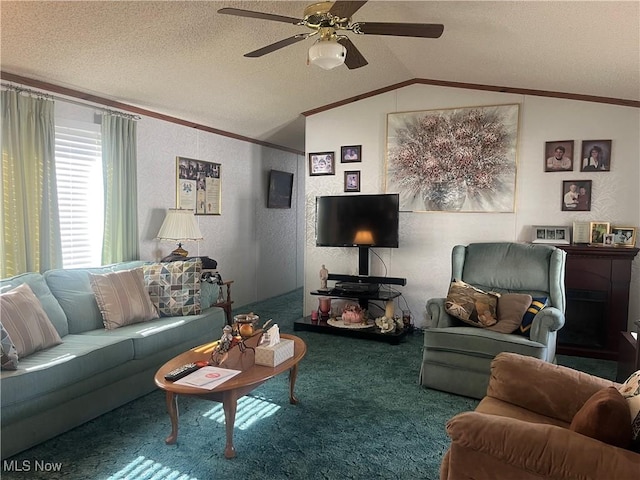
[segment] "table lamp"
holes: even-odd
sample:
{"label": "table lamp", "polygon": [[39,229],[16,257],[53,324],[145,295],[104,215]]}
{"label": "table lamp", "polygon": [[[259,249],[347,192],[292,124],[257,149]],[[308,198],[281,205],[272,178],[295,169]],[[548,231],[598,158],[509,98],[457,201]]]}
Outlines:
{"label": "table lamp", "polygon": [[203,239],[201,232],[195,220],[194,211],[189,209],[169,209],[156,238],[162,241],[173,241],[178,243],[178,248],[171,252],[170,257],[179,256],[186,257],[189,253],[182,248],[182,242],[187,240],[192,241],[198,241]]}

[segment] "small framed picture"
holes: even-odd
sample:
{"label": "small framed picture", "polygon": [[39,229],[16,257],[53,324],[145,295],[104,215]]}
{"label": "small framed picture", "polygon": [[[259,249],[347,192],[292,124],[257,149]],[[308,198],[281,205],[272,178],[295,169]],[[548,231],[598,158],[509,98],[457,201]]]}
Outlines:
{"label": "small framed picture", "polygon": [[545,143],[545,151],[544,156],[545,160],[544,167],[544,171],[547,172],[573,171],[573,164],[574,140],[566,140],[564,141],[551,141]]}
{"label": "small framed picture", "polygon": [[570,180],[562,182],[562,190],[561,211],[591,211],[592,180]]}
{"label": "small framed picture", "polygon": [[605,234],[603,237],[603,242],[604,246],[614,247],[614,234]]}
{"label": "small framed picture", "polygon": [[590,222],[573,221],[572,240],[574,244],[586,244],[590,243]]}
{"label": "small framed picture", "polygon": [[318,153],[309,153],[309,171],[311,176],[322,175],[335,175],[335,152],[320,152]]}
{"label": "small framed picture", "polygon": [[570,245],[570,226],[533,226],[533,234],[532,243],[539,243],[563,245]]}
{"label": "small framed picture", "polygon": [[360,171],[344,171],[344,192],[360,192]]}
{"label": "small framed picture", "polygon": [[611,232],[614,237],[614,245],[624,247],[634,247],[636,242],[636,235],[637,231],[635,227],[616,227],[611,228]]}
{"label": "small framed picture", "polygon": [[361,162],[361,155],[362,145],[357,145],[353,146],[341,146],[341,163]]}
{"label": "small framed picture", "polygon": [[609,234],[610,223],[606,222],[590,222],[590,244],[595,245],[604,245],[605,235]]}
{"label": "small framed picture", "polygon": [[581,171],[584,172],[599,172],[610,171],[611,161],[611,154],[612,140],[588,140],[582,142]]}

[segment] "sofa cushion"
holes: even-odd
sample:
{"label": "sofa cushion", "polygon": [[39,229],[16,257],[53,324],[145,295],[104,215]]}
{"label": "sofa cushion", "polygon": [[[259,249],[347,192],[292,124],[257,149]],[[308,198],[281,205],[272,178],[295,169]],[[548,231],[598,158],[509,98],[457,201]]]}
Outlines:
{"label": "sofa cushion", "polygon": [[16,370],[18,366],[18,356],[16,348],[8,333],[2,324],[0,322],[0,338],[1,354],[0,369],[5,370]]}
{"label": "sofa cushion", "polygon": [[89,377],[133,360],[133,344],[131,340],[123,337],[91,337],[70,334],[64,337],[65,342],[50,349],[37,352],[21,360],[17,371],[2,371],[1,376],[2,387],[1,404],[3,409],[8,406],[19,404],[31,399],[35,399],[46,393],[55,391],[61,388],[84,380]]}
{"label": "sofa cushion", "polygon": [[0,294],[0,316],[3,325],[16,348],[18,358],[26,357],[35,352],[62,343],[60,336],[48,318],[41,304],[29,286],[25,283],[6,293]]}
{"label": "sofa cushion", "polygon": [[632,428],[632,437],[631,446],[634,451],[640,453],[640,370],[634,373],[620,386],[619,391],[626,400],[628,405]]}
{"label": "sofa cushion", "polygon": [[59,269],[49,270],[43,274],[46,283],[59,303],[66,316],[68,323],[68,333],[80,333],[85,331],[104,328],[102,316],[89,282],[89,273],[100,274],[122,270],[126,270],[142,266],[146,262],[138,261],[120,263],[93,268]]}
{"label": "sofa cushion", "polygon": [[142,268],[113,272],[102,274],[89,274],[91,287],[95,294],[97,303],[102,315],[105,329],[115,329],[125,325],[147,321],[158,317],[158,313],[150,299],[144,283],[144,278]]}
{"label": "sofa cushion", "polygon": [[66,314],[46,282],[44,276],[39,273],[26,273],[5,279],[0,281],[0,293],[8,291],[24,283],[29,286],[40,302],[49,319],[56,329],[62,338],[69,333],[69,327]]}
{"label": "sofa cushion", "polygon": [[496,312],[499,295],[485,292],[471,285],[459,280],[455,280],[451,283],[445,303],[445,310],[451,315],[470,325],[481,327],[487,327],[497,323]]}
{"label": "sofa cushion", "polygon": [[198,315],[201,311],[201,295],[200,291],[201,261],[198,259],[194,260],[156,263],[143,266],[145,280],[151,300],[162,317],[189,315]]}
{"label": "sofa cushion", "polygon": [[[124,326],[115,330],[97,330],[83,333],[87,337],[128,338],[132,340],[134,347],[134,359],[142,359],[165,350],[177,344],[188,341],[193,341],[195,345],[205,343],[214,339],[219,338],[225,321],[224,311],[220,308],[214,307],[198,315],[161,318],[144,323]],[[212,328],[212,324],[216,324],[219,328]]]}
{"label": "sofa cushion", "polygon": [[600,390],[590,397],[576,414],[571,422],[570,430],[601,441],[608,444],[627,449],[631,440],[631,425],[629,421],[629,411],[626,400],[617,389],[612,386]]}
{"label": "sofa cushion", "polygon": [[548,297],[533,297],[530,305],[526,311],[522,319],[521,323],[519,327],[515,332],[528,338],[530,337],[531,329],[535,316],[546,306],[548,302]]}
{"label": "sofa cushion", "polygon": [[429,334],[424,336],[424,359],[434,363],[440,363],[458,368],[479,371],[488,371],[490,361],[498,354],[506,351],[537,358],[546,358],[547,347],[540,343],[521,336],[501,333],[479,328],[463,326],[457,327],[433,328],[428,330]]}
{"label": "sofa cushion", "polygon": [[531,295],[525,294],[507,293],[501,295],[497,304],[497,315],[498,321],[495,325],[487,327],[488,330],[504,333],[514,333],[520,326],[524,316],[531,304],[532,300]]}

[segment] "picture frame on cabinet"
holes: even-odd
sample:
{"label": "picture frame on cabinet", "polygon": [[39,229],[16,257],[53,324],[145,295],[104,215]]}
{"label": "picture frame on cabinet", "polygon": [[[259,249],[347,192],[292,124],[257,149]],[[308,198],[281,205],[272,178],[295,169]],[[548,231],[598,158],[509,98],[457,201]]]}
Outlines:
{"label": "picture frame on cabinet", "polygon": [[610,222],[605,222],[598,221],[594,222],[590,222],[590,245],[604,245],[605,235],[610,234]]}
{"label": "picture frame on cabinet", "polygon": [[614,236],[614,245],[618,247],[635,247],[636,241],[637,229],[634,227],[620,227],[616,226],[611,229],[611,232]]}
{"label": "picture frame on cabinet", "polygon": [[606,172],[610,171],[612,157],[611,159],[612,140],[586,140],[582,142],[581,168],[581,172]]}
{"label": "picture frame on cabinet", "polygon": [[586,222],[574,221],[572,231],[572,240],[573,244],[588,244],[590,241],[590,222]]}
{"label": "picture frame on cabinet", "polygon": [[592,184],[592,180],[568,180],[562,182],[561,211],[591,211]]}
{"label": "picture frame on cabinet", "polygon": [[360,171],[344,171],[344,192],[360,192]]}
{"label": "picture frame on cabinet", "polygon": [[311,176],[326,175],[335,175],[335,152],[318,152],[316,153],[309,153],[309,171]]}
{"label": "picture frame on cabinet", "polygon": [[361,153],[362,145],[353,145],[351,146],[341,146],[341,163],[346,163],[361,162]]}
{"label": "picture frame on cabinet", "polygon": [[613,247],[614,245],[614,239],[615,235],[611,233],[609,234],[605,234],[603,237],[603,245],[609,247]]}
{"label": "picture frame on cabinet", "polygon": [[570,226],[532,226],[532,239],[531,243],[538,244],[569,245],[570,243]]}

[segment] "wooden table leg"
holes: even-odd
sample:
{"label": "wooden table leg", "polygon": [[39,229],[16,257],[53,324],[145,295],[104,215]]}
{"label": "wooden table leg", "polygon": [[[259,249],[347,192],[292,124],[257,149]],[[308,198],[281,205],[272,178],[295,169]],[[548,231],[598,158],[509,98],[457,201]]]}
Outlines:
{"label": "wooden table leg", "polygon": [[177,403],[178,395],[172,392],[166,391],[166,399],[167,409],[170,417],[172,430],[170,435],[165,439],[165,444],[175,444],[177,440],[178,432],[178,405]]}
{"label": "wooden table leg", "polygon": [[295,383],[297,378],[298,369],[298,365],[297,363],[290,369],[289,374],[290,399],[290,404],[298,404],[298,399],[295,397],[294,392]]}
{"label": "wooden table leg", "polygon": [[233,436],[236,412],[237,408],[237,401],[236,392],[231,390],[229,391],[225,391],[223,397],[223,407],[225,415],[226,444],[224,454],[225,458],[230,459],[236,457],[236,452],[233,443]]}

